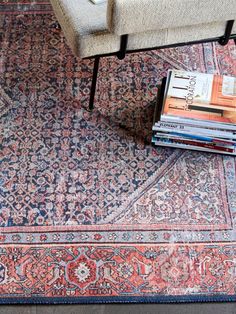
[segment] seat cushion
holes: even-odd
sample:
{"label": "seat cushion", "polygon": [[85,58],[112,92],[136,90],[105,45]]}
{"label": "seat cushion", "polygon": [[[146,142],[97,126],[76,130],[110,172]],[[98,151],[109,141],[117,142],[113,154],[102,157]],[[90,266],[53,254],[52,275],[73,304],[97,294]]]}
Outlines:
{"label": "seat cushion", "polygon": [[[135,34],[129,35],[128,50],[137,50],[143,48],[143,49],[147,48],[165,46],[181,43],[205,40],[206,39],[217,38],[224,35],[225,32],[226,22],[221,22],[217,23],[211,23],[196,25],[175,28],[165,29],[158,31],[151,31]],[[236,34],[236,22],[233,28],[232,34]]]}
{"label": "seat cushion", "polygon": [[[174,44],[197,41],[213,38],[221,37],[225,33],[226,22],[221,22],[219,23],[212,23],[190,26],[175,28],[165,29],[157,31],[151,31],[134,34],[129,34],[128,41],[127,50],[136,50],[148,48],[166,46]],[[83,47],[81,54],[85,56],[93,56],[97,54],[106,54],[119,51],[120,47],[120,38],[115,35],[109,34],[101,34],[99,35],[89,36],[81,38],[81,47]],[[233,34],[236,34],[236,22],[233,29]]]}

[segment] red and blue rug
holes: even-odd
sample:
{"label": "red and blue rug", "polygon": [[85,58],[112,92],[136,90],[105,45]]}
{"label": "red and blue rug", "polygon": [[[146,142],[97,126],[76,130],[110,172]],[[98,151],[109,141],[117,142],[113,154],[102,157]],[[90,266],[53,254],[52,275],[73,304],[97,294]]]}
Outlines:
{"label": "red and blue rug", "polygon": [[33,1],[2,1],[0,5],[0,36],[1,48],[0,71],[0,168],[0,303],[74,303],[236,301],[236,159],[228,156],[165,148],[152,148],[149,142],[151,134],[152,118],[158,84],[169,68],[236,75],[236,47],[232,41],[225,48],[215,44],[196,45],[129,55],[123,62],[113,57],[102,59],[99,75],[94,113],[87,112],[93,62],[75,59],[68,47],[47,2]]}

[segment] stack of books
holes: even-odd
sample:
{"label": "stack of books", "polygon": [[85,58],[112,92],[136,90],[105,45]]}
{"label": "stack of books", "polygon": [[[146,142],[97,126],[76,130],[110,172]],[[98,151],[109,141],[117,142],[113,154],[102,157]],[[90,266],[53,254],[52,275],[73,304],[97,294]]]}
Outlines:
{"label": "stack of books", "polygon": [[152,143],[158,146],[165,146],[210,152],[227,154],[236,156],[236,78],[226,76],[191,72],[176,70],[169,70],[167,77],[163,81],[160,91],[159,100],[156,104],[154,117]]}

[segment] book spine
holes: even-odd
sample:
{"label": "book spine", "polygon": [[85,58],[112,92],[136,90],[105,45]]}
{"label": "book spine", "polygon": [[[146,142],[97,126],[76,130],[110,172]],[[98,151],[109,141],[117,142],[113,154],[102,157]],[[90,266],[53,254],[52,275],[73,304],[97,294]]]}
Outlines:
{"label": "book spine", "polygon": [[224,134],[224,135],[217,133],[203,132],[196,130],[187,130],[186,132],[186,129],[175,130],[166,128],[161,128],[153,126],[152,131],[157,132],[162,132],[171,134],[172,133],[180,131],[183,134],[193,134],[197,136],[197,135],[202,136],[208,136],[212,138],[220,138],[223,140],[227,141],[232,141],[236,140],[236,135]]}
{"label": "book spine", "polygon": [[182,118],[174,116],[170,116],[162,115],[161,117],[161,121],[164,122],[185,123],[183,124],[190,125],[197,124],[202,127],[213,128],[217,128],[221,130],[223,130],[236,131],[236,126],[235,124],[231,125],[226,123],[221,123],[209,121],[200,120],[200,119]]}
{"label": "book spine", "polygon": [[226,147],[219,146],[215,145],[212,145],[204,143],[197,142],[185,140],[174,140],[175,142],[180,143],[187,144],[200,147],[208,148],[213,150],[222,151],[233,153],[234,151],[234,149]]}
{"label": "book spine", "polygon": [[184,138],[189,139],[191,139],[199,141],[209,142],[216,143],[220,143],[230,145],[236,145],[236,142],[234,141],[230,141],[222,140],[219,138],[215,138],[204,135],[192,134],[188,133],[172,132],[170,134],[176,137]]}
{"label": "book spine", "polygon": [[201,147],[206,148],[213,150],[228,152],[233,153],[235,150],[233,148],[229,148],[224,146],[213,145],[208,143],[192,141],[191,140],[177,139],[173,139],[167,140],[160,138],[162,139],[157,138],[158,141],[173,143],[177,143],[184,144]]}
{"label": "book spine", "polygon": [[236,147],[236,141],[232,141],[226,140],[219,138],[208,138],[198,137],[195,135],[189,136],[185,136],[185,134],[175,133],[176,132],[167,133],[157,132],[153,132],[153,136],[161,138],[172,139],[188,139],[195,140],[199,142],[203,142],[207,143],[218,144],[224,146],[229,146],[233,148]]}
{"label": "book spine", "polygon": [[224,131],[211,128],[206,128],[196,127],[191,125],[187,125],[175,123],[162,122],[158,122],[153,125],[153,130],[156,131],[161,130],[169,132],[174,130],[183,131],[189,133],[189,132],[194,133],[203,134],[207,134],[211,136],[216,136],[234,139],[236,139],[236,133],[229,131]]}
{"label": "book spine", "polygon": [[190,145],[177,143],[167,143],[160,141],[156,140],[152,140],[152,144],[156,146],[160,146],[172,148],[188,149],[192,150],[205,152],[212,153],[219,153],[232,156],[236,156],[236,152],[234,151],[233,153],[221,151],[214,150],[207,148]]}

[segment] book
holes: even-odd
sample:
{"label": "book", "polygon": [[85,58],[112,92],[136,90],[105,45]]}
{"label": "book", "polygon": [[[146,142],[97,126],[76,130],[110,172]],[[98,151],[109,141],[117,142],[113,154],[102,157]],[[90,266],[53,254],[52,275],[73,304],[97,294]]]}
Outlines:
{"label": "book", "polygon": [[154,141],[158,140],[157,139],[162,141],[172,143],[172,142],[179,143],[184,143],[198,146],[202,146],[210,148],[214,148],[218,147],[220,150],[222,149],[226,151],[228,151],[228,149],[232,152],[234,152],[235,148],[235,145],[231,143],[204,140],[204,139],[199,140],[197,139],[192,138],[180,137],[174,135],[166,136],[159,134],[154,135],[155,138]]}
{"label": "book", "polygon": [[152,130],[153,132],[152,141],[153,145],[190,149],[208,152],[221,153],[236,156],[236,78],[218,75],[176,70],[169,70],[166,78],[163,79],[161,88],[158,92],[158,100],[155,107]]}
{"label": "book", "polygon": [[200,126],[188,125],[184,124],[167,122],[163,122],[159,121],[160,122],[156,122],[153,126],[153,130],[156,131],[167,131],[165,132],[174,131],[178,131],[190,133],[199,134],[206,134],[206,135],[219,137],[236,139],[236,132],[234,132],[230,130],[225,130],[214,128],[208,128]]}
{"label": "book", "polygon": [[221,138],[217,138],[206,136],[201,136],[193,134],[184,133],[174,132],[156,132],[158,133],[153,133],[154,136],[161,137],[169,138],[182,139],[189,139],[197,141],[203,141],[201,142],[211,143],[215,144],[215,143],[223,145],[234,146],[236,146],[236,141],[223,139]]}
{"label": "book", "polygon": [[170,122],[183,123],[187,125],[197,124],[200,126],[209,127],[213,127],[221,129],[236,131],[236,78],[219,75],[175,70],[168,71],[167,81],[164,99],[164,103],[161,115],[161,121]]}
{"label": "book", "polygon": [[236,152],[234,150],[234,153],[226,152],[212,149],[208,148],[195,146],[193,145],[177,143],[172,143],[164,142],[156,140],[157,141],[152,141],[153,144],[157,146],[162,146],[166,147],[175,148],[187,149],[200,151],[214,153],[220,153],[229,155],[234,156],[236,156]]}

